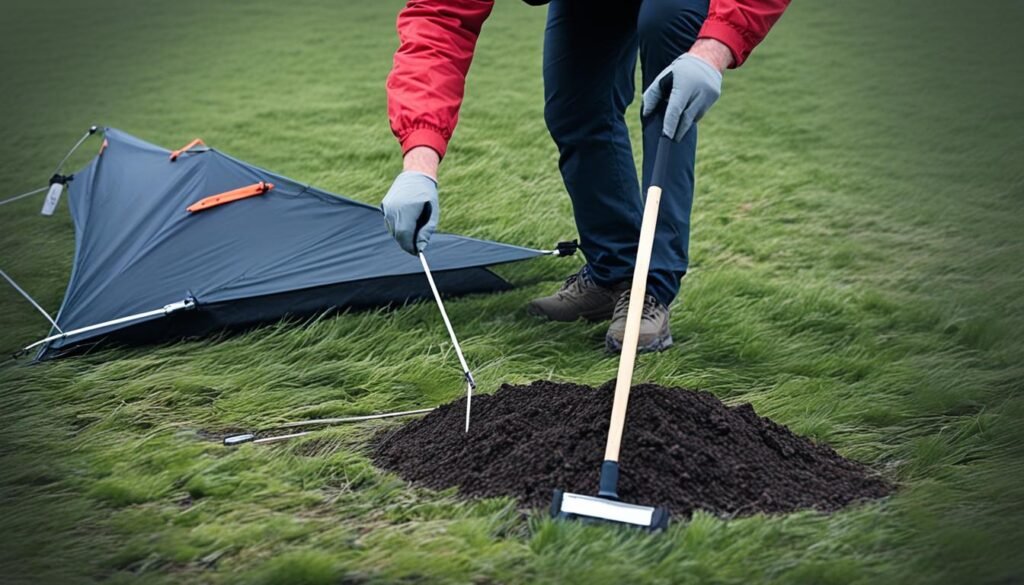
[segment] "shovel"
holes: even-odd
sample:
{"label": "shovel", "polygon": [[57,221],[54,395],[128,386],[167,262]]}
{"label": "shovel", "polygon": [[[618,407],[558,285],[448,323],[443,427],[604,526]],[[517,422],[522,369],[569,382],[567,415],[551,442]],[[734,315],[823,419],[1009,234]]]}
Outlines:
{"label": "shovel", "polygon": [[554,518],[565,519],[596,520],[630,525],[654,531],[668,527],[668,509],[624,503],[620,501],[618,492],[619,466],[618,462],[638,342],[649,268],[662,191],[661,185],[667,169],[669,152],[673,142],[663,135],[659,140],[650,185],[647,192],[632,283],[605,455],[600,474],[599,490],[596,497],[554,490],[551,513]]}

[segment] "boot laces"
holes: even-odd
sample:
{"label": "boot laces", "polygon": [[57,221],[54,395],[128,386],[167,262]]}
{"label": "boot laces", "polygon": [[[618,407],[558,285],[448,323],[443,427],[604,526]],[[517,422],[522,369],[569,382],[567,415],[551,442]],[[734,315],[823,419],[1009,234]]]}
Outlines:
{"label": "boot laces", "polygon": [[[644,298],[642,316],[645,319],[653,317],[652,313],[657,309],[660,304],[658,300],[651,294],[645,294]],[[631,294],[631,290],[625,290],[616,302],[615,312],[625,314],[628,310]]]}
{"label": "boot laces", "polygon": [[564,282],[558,292],[563,293],[573,291],[578,291],[590,284],[590,280],[586,272],[586,265],[579,271],[569,276]]}

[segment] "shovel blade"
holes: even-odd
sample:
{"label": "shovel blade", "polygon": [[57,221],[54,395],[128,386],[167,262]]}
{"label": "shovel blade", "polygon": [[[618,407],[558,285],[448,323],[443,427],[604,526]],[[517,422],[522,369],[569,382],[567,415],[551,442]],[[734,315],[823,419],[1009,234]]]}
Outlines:
{"label": "shovel blade", "polygon": [[599,497],[581,495],[555,490],[552,501],[551,512],[552,517],[558,519],[576,519],[584,521],[602,521],[628,525],[652,531],[661,530],[667,528],[669,515],[666,508],[642,506]]}

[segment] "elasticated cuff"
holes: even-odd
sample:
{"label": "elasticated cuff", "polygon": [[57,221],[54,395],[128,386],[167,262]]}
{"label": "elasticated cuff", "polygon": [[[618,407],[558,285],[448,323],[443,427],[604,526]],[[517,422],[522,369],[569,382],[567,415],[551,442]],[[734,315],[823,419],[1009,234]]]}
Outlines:
{"label": "elasticated cuff", "polygon": [[420,128],[414,130],[405,137],[401,142],[403,155],[413,148],[421,146],[426,146],[436,151],[442,159],[445,155],[447,147],[447,141],[441,133],[431,128]]}
{"label": "elasticated cuff", "polygon": [[748,57],[753,46],[742,30],[727,21],[707,19],[701,29],[698,38],[710,38],[718,41],[726,45],[732,53],[734,60],[730,68],[739,67]]}

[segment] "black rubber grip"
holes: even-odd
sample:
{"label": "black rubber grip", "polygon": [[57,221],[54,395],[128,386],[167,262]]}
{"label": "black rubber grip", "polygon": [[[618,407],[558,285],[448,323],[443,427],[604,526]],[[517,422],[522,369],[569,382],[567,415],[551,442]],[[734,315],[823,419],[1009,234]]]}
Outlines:
{"label": "black rubber grip", "polygon": [[656,186],[661,188],[668,169],[669,157],[673,142],[671,138],[662,135],[659,139],[658,145],[651,177],[650,186]]}

